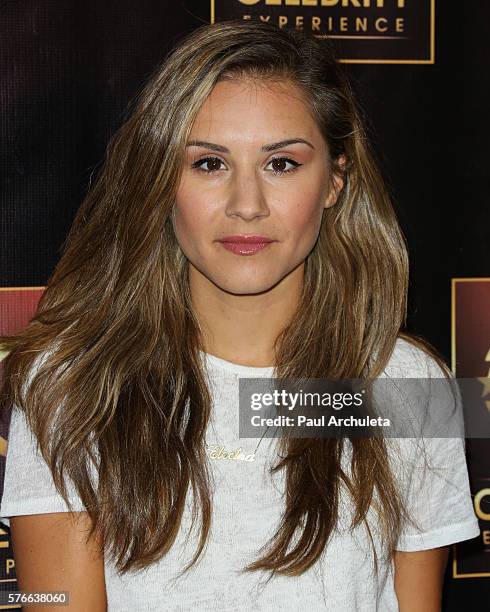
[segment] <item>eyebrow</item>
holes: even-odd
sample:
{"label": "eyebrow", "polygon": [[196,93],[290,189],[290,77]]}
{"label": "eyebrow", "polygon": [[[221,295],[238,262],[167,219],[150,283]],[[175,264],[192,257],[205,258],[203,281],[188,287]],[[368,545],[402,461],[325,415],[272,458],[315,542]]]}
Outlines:
{"label": "eyebrow", "polygon": [[[304,139],[300,138],[293,138],[270,144],[263,145],[260,150],[263,152],[268,152],[276,150],[287,146],[292,144],[299,143],[303,143],[307,145],[313,149],[316,149],[310,142]],[[199,146],[223,153],[230,153],[229,149],[221,145],[213,143],[197,140],[190,140],[186,145],[186,147],[193,146]]]}

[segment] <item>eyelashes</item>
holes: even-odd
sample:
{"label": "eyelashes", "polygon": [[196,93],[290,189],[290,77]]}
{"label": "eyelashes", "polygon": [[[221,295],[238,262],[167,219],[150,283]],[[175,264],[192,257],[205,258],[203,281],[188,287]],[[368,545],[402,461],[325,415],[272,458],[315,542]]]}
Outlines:
{"label": "eyelashes", "polygon": [[[191,168],[203,173],[210,175],[216,172],[220,172],[220,168],[210,169],[212,170],[207,170],[202,167],[205,163],[213,162],[217,163],[223,163],[221,159],[217,157],[211,156],[207,156],[209,157],[202,158],[194,162],[191,166]],[[293,168],[282,170],[272,170],[272,173],[276,175],[284,175],[288,173],[294,172],[298,167],[303,165],[289,158],[285,157],[276,157],[271,159],[267,165],[277,161],[289,163],[293,165]]]}

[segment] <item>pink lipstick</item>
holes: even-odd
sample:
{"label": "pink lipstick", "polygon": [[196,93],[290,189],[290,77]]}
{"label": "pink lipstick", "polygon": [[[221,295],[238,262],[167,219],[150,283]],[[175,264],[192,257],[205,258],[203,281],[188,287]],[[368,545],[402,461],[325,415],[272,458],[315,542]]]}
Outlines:
{"label": "pink lipstick", "polygon": [[264,236],[254,235],[233,235],[231,236],[226,236],[218,241],[228,250],[239,255],[253,255],[262,250],[275,241]]}

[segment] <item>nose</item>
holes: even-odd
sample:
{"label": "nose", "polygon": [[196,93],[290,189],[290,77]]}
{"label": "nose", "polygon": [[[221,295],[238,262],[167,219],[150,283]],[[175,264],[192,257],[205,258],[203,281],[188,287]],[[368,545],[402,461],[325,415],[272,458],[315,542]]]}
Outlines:
{"label": "nose", "polygon": [[268,217],[270,214],[263,188],[258,177],[253,169],[236,170],[230,184],[230,191],[226,207],[226,215],[232,217],[239,217],[247,221],[263,217]]}

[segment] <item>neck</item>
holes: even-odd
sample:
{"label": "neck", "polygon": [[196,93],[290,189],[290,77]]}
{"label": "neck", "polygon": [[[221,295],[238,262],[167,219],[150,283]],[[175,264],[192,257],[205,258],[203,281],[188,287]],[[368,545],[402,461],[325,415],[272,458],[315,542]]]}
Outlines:
{"label": "neck", "polygon": [[303,275],[303,266],[299,266],[272,288],[266,291],[254,294],[231,294],[218,287],[189,263],[189,281],[193,310],[201,327],[205,352],[234,363],[254,367],[269,367],[275,364],[274,342],[281,331],[288,325],[296,311],[302,291]]}

